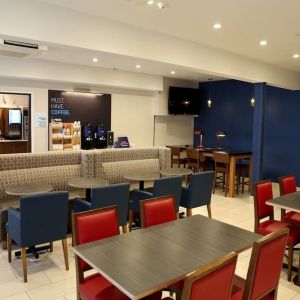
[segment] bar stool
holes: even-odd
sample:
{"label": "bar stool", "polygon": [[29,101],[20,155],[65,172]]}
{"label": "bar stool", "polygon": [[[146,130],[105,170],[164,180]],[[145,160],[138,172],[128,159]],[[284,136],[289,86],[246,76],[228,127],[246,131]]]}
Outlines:
{"label": "bar stool", "polygon": [[170,148],[171,150],[171,167],[173,167],[173,164],[178,164],[176,165],[180,168],[181,164],[182,165],[185,167],[188,161],[186,157],[181,157],[182,152],[180,147],[171,146]]}

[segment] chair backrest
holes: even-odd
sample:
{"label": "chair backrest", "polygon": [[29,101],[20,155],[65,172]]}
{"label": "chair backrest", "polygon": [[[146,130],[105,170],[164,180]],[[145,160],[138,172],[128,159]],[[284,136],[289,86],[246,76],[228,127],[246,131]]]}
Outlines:
{"label": "chair backrest", "polygon": [[180,196],[181,198],[182,183],[183,177],[181,176],[175,176],[171,177],[167,177],[158,179],[154,181],[153,190],[153,195],[154,197],[158,197],[170,195],[174,195],[175,197],[176,205],[176,209],[177,213],[179,210]]}
{"label": "chair backrest", "polygon": [[200,158],[200,151],[196,149],[188,149],[190,148],[186,149],[186,155],[188,159],[199,160]]}
{"label": "chair backrest", "polygon": [[171,157],[173,160],[174,156],[177,158],[179,158],[181,153],[181,149],[180,147],[176,147],[172,146],[171,148],[170,146],[171,152]]}
{"label": "chair backrest", "polygon": [[65,238],[67,234],[67,220],[68,198],[68,192],[51,192],[28,196],[22,196],[20,199],[21,232],[22,245],[32,245],[44,243]]}
{"label": "chair backrest", "polygon": [[[72,214],[72,219],[73,241],[74,245],[78,245],[102,239],[114,236],[119,234],[118,215],[118,211],[116,206],[112,206],[110,207],[106,207]],[[81,274],[86,271],[92,268],[80,258],[75,266],[78,268],[78,272]]]}
{"label": "chair backrest", "polygon": [[295,192],[297,191],[297,187],[296,178],[294,175],[287,175],[289,176],[284,176],[279,178],[280,195],[283,195]]}
{"label": "chair backrest", "polygon": [[228,300],[230,299],[233,282],[234,275],[237,259],[237,254],[233,252],[215,261],[200,268],[186,277],[184,284],[182,296],[181,300],[192,300],[207,299]]}
{"label": "chair backrest", "polygon": [[127,220],[129,200],[129,195],[130,183],[122,183],[120,184],[114,184],[98,188],[91,189],[91,205],[92,209],[116,205],[118,208],[119,225],[121,226],[127,224]]}
{"label": "chair backrest", "polygon": [[206,171],[204,172],[194,173],[191,175],[188,187],[189,191],[189,200],[191,207],[194,206],[194,207],[199,206],[210,204],[213,186],[214,178],[214,171]]}
{"label": "chair backrest", "polygon": [[230,158],[229,153],[220,151],[214,151],[213,154],[213,156],[215,163],[229,164],[230,160]]}
{"label": "chair backrest", "polygon": [[175,220],[177,219],[176,206],[174,194],[162,197],[149,199],[140,201],[141,223],[142,227],[145,228]]}
{"label": "chair backrest", "polygon": [[274,219],[274,211],[272,206],[266,204],[266,201],[273,199],[272,184],[271,180],[263,180],[265,181],[258,182],[254,184],[254,198],[255,220],[255,231],[257,232],[258,227],[259,225],[259,221],[264,218],[269,217],[270,219]]}
{"label": "chair backrest", "polygon": [[258,241],[254,243],[247,276],[243,298],[245,300],[264,299],[264,296],[271,295],[275,296],[279,281],[283,259],[288,237],[288,228],[284,228],[262,238]]}

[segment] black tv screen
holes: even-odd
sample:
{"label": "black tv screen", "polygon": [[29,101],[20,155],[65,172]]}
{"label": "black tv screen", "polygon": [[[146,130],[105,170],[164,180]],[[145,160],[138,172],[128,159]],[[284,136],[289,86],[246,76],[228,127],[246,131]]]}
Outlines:
{"label": "black tv screen", "polygon": [[178,114],[198,115],[200,110],[200,102],[199,91],[200,90],[191,88],[173,87],[169,87],[169,91],[168,108],[169,114]]}

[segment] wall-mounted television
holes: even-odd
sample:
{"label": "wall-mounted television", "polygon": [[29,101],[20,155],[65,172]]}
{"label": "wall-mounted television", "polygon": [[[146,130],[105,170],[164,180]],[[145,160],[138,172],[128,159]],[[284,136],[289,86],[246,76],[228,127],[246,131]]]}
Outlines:
{"label": "wall-mounted television", "polygon": [[194,115],[198,115],[200,110],[200,104],[199,89],[190,88],[174,87],[169,87],[168,109],[169,113],[169,114],[173,114],[177,115],[181,114]]}
{"label": "wall-mounted television", "polygon": [[12,124],[21,124],[21,110],[19,109],[9,109],[8,116],[8,121],[9,125]]}

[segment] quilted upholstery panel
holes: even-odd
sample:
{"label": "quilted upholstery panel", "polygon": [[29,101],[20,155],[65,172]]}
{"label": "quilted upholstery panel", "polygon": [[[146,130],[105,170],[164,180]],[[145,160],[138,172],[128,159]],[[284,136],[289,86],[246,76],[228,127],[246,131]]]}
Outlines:
{"label": "quilted upholstery panel", "polygon": [[87,177],[91,177],[95,176],[95,158],[94,151],[82,150],[81,153],[81,176]]}
{"label": "quilted upholstery panel", "polygon": [[110,184],[115,183],[129,182],[125,178],[124,180],[123,175],[127,172],[136,171],[140,171],[159,172],[160,168],[158,159],[145,159],[143,160],[137,160],[123,161],[103,163],[103,177],[108,180]]}
{"label": "quilted upholstery panel", "polygon": [[0,171],[7,170],[12,170],[32,168],[47,167],[55,166],[72,165],[80,165],[81,161],[81,153],[79,150],[78,152],[74,151],[70,152],[62,151],[57,152],[34,153],[10,154],[6,154],[0,155]]}
{"label": "quilted upholstery panel", "polygon": [[54,190],[71,190],[71,188],[68,184],[68,179],[75,177],[80,177],[80,173],[81,169],[80,165],[68,165],[66,166],[61,166],[49,167],[37,168],[14,170],[2,171],[0,178],[0,201],[11,198],[15,196],[10,196],[5,193],[5,188],[24,184],[37,183],[47,183],[53,185]]}
{"label": "quilted upholstery panel", "polygon": [[153,147],[151,148],[140,148],[118,149],[110,149],[94,151],[95,155],[95,176],[103,176],[104,173],[102,163],[114,162],[119,161],[141,160],[148,159],[160,159],[160,168],[170,167],[170,154],[170,149],[163,147]]}

